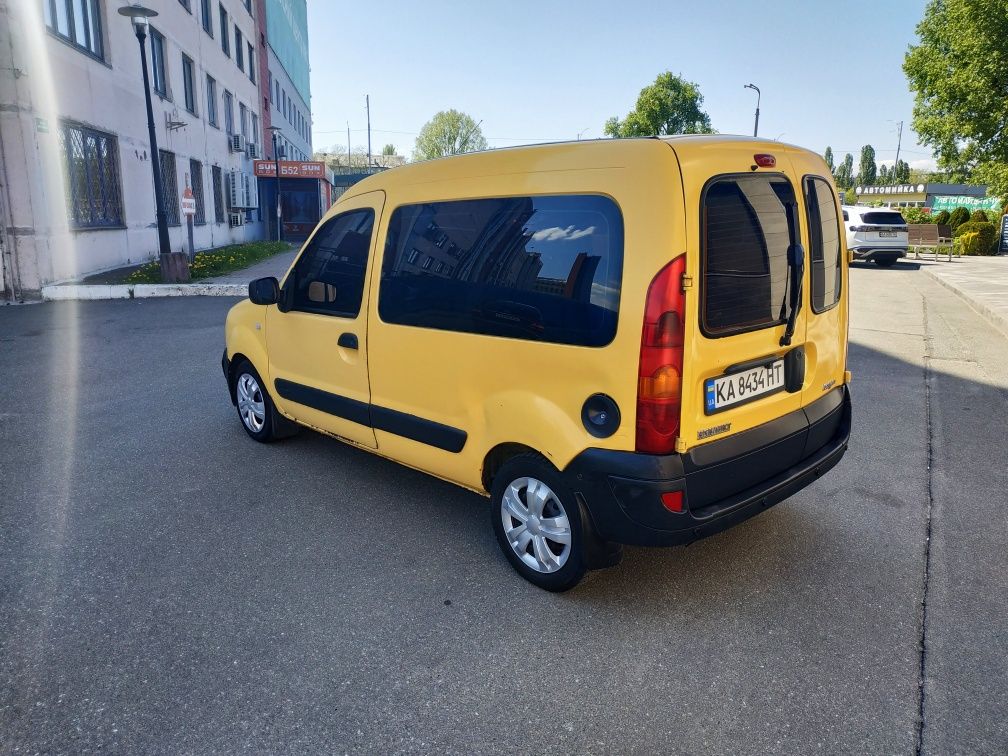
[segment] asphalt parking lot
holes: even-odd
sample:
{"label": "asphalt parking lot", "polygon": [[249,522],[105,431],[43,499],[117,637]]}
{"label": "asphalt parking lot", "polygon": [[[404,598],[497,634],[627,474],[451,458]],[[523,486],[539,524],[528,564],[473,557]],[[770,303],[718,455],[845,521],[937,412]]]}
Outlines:
{"label": "asphalt parking lot", "polygon": [[840,465],[809,489],[735,529],[683,549],[627,549],[623,563],[561,596],[538,591],[515,576],[492,538],[485,499],[311,432],[269,447],[248,440],[227,398],[219,365],[227,298],[36,304],[0,309],[0,752],[154,752],[261,751],[390,752],[991,753],[1008,751],[1008,441],[1008,339],[943,287],[905,263],[892,269],[852,268],[851,366],[856,420],[849,452]]}

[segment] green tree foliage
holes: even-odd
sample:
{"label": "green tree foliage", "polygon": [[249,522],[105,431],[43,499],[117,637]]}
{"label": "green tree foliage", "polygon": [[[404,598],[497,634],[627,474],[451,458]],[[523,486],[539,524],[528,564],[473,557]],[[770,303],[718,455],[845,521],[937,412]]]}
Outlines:
{"label": "green tree foliage", "polygon": [[643,136],[694,133],[713,133],[709,115],[701,109],[703,98],[697,85],[669,72],[664,72],[657,77],[654,83],[643,88],[640,92],[634,109],[621,121],[615,116],[607,120],[604,126],[604,133],[609,136],[621,138]]}
{"label": "green tree foliage", "polygon": [[1008,98],[1004,92],[1008,76],[1008,4],[1003,0],[930,0],[916,29],[920,44],[911,46],[902,66],[915,97],[912,125],[922,143],[934,149],[940,169],[957,178],[965,176],[987,183],[991,194],[1008,198]]}
{"label": "green tree foliage", "polygon": [[913,207],[900,208],[900,212],[908,224],[928,224],[934,222],[925,211],[925,208]]}
{"label": "green tree foliage", "polygon": [[980,222],[986,222],[990,220],[984,210],[980,209],[977,209],[970,214],[969,222],[973,223]]}
{"label": "green tree foliage", "polygon": [[969,220],[969,211],[963,207],[957,207],[950,214],[948,223],[954,232],[959,226]]}
{"label": "green tree foliage", "polygon": [[383,147],[382,154],[387,156],[391,156],[396,154],[396,147],[392,144],[387,144]]}
{"label": "green tree foliage", "polygon": [[890,173],[890,181],[897,184],[903,184],[910,183],[911,179],[910,177],[911,173],[909,164],[902,160],[897,160]]}
{"label": "green tree foliage", "polygon": [[875,184],[877,176],[877,169],[875,159],[875,149],[870,145],[864,145],[861,151],[857,181],[861,186],[870,186]]}
{"label": "green tree foliage", "polygon": [[438,112],[422,128],[415,141],[414,160],[423,160],[484,150],[488,147],[478,124],[469,115],[453,109]]}
{"label": "green tree foliage", "polygon": [[833,152],[831,147],[827,145],[824,155],[824,160],[831,172],[834,171],[835,166]]}
{"label": "green tree foliage", "polygon": [[878,171],[877,180],[880,185],[885,185],[889,183],[893,179],[890,175],[890,171],[889,167],[883,164],[879,167]]}
{"label": "green tree foliage", "polygon": [[950,214],[947,210],[943,210],[933,216],[932,221],[933,223],[941,225],[949,225]]}
{"label": "green tree foliage", "polygon": [[837,185],[845,190],[850,189],[853,185],[853,158],[851,154],[847,153],[844,158],[843,162],[838,166],[834,174]]}
{"label": "green tree foliage", "polygon": [[857,196],[853,190],[849,188],[843,193],[843,204],[850,205],[855,205],[857,201]]}

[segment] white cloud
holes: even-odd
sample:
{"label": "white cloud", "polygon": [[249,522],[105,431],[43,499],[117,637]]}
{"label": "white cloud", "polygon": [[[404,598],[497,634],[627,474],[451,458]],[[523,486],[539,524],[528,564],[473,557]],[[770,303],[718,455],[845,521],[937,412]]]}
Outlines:
{"label": "white cloud", "polygon": [[555,227],[546,228],[533,233],[532,240],[541,241],[574,240],[593,234],[595,230],[595,226],[590,226],[584,229],[577,229],[572,225],[565,228]]}
{"label": "white cloud", "polygon": [[937,164],[935,158],[924,158],[915,160],[909,161],[909,165],[911,169],[915,169],[929,171],[937,171]]}

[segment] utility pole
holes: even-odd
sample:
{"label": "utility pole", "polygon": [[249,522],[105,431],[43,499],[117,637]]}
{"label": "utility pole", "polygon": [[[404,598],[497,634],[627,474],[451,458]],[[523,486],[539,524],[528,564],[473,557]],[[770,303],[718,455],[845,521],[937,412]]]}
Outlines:
{"label": "utility pole", "polygon": [[348,160],[347,167],[350,168],[351,158],[351,145],[350,126],[348,121],[347,124],[347,156]]}
{"label": "utility pole", "polygon": [[895,166],[898,170],[899,161],[899,157],[901,144],[901,139],[903,124],[904,123],[902,120],[898,122],[898,144],[896,154],[895,162]]}
{"label": "utility pole", "polygon": [[371,127],[370,120],[369,99],[369,95],[366,95],[367,124],[368,142],[368,168],[372,167],[371,166]]}

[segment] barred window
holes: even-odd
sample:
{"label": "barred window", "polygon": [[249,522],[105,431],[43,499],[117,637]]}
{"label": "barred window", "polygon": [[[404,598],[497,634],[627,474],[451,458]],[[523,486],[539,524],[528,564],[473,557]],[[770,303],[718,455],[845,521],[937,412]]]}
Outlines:
{"label": "barred window", "polygon": [[180,213],[175,153],[164,150],[159,150],[164,197],[168,226],[180,226]]}
{"label": "barred window", "polygon": [[87,53],[99,59],[104,59],[100,9],[98,0],[43,0],[42,4],[46,26],[53,33]]}
{"label": "barred window", "polygon": [[214,165],[212,168],[212,188],[214,203],[214,211],[215,223],[223,223],[225,219],[224,203],[223,198],[223,183],[222,170],[220,166]]}
{"label": "barred window", "polygon": [[206,221],[202,168],[202,164],[198,160],[190,159],[190,176],[191,188],[195,202],[195,206],[194,225],[205,225]]}
{"label": "barred window", "polygon": [[64,158],[65,180],[69,222],[72,228],[96,228],[121,227],[123,223],[122,203],[118,159],[117,140],[115,136],[72,124],[65,123],[60,126],[59,135],[60,145]]}

